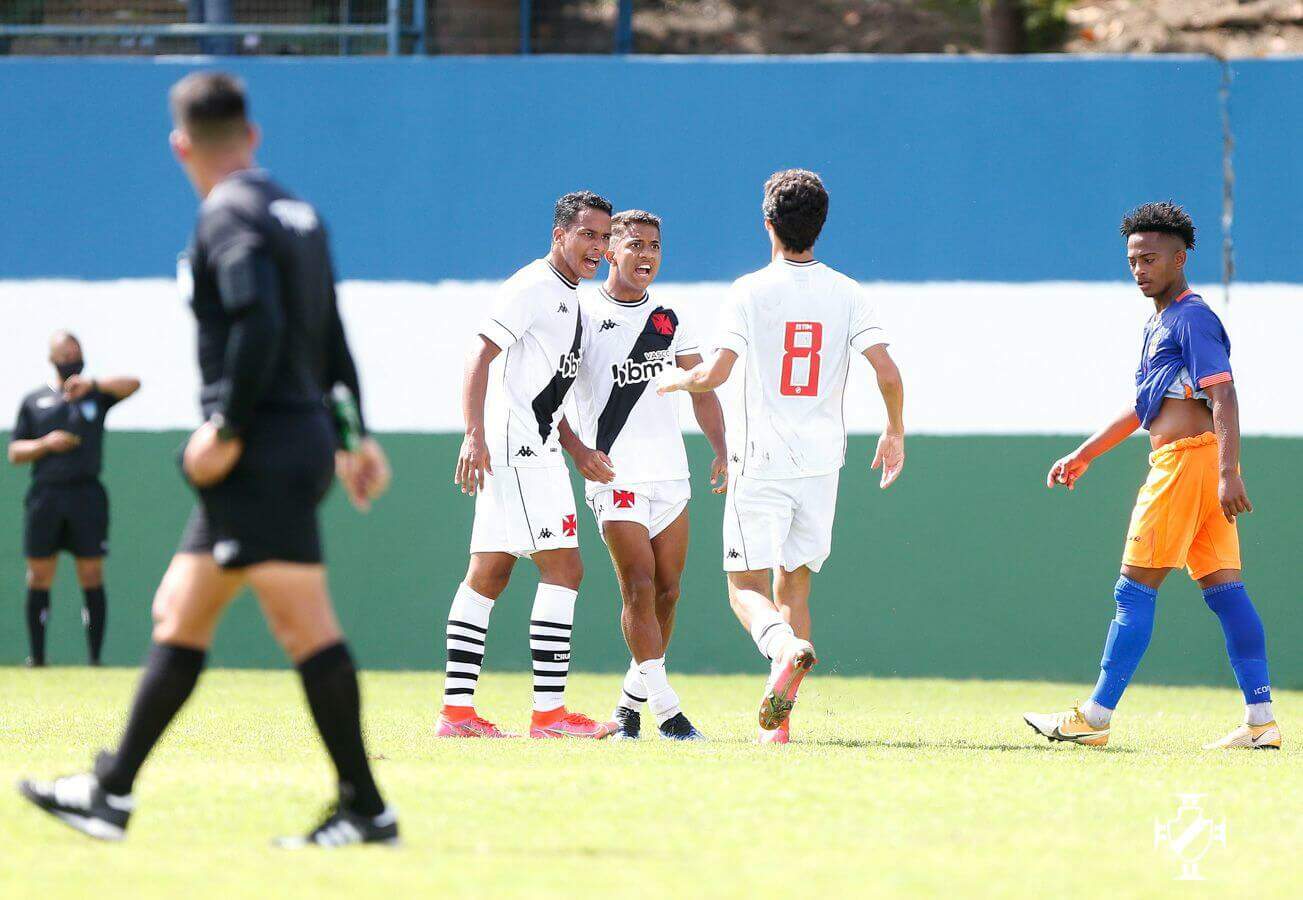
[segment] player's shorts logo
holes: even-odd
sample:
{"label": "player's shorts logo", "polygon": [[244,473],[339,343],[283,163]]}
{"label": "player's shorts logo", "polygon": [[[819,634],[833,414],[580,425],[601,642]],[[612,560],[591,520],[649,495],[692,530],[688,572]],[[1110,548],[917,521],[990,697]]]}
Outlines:
{"label": "player's shorts logo", "polygon": [[740,554],[735,548],[731,548],[728,550],[727,557],[729,559],[736,559],[740,558]]}
{"label": "player's shorts logo", "polygon": [[635,504],[635,493],[632,491],[617,490],[613,492],[613,501],[616,508],[626,509],[633,508]]}
{"label": "player's shorts logo", "polygon": [[575,514],[568,514],[562,517],[561,525],[564,536],[571,537],[577,535],[577,522]]}
{"label": "player's shorts logo", "polygon": [[545,527],[539,531],[538,538],[542,540],[553,538],[554,534],[547,528]]}
{"label": "player's shorts logo", "polygon": [[669,315],[665,313],[654,313],[651,317],[651,321],[652,325],[658,333],[665,336],[669,336],[674,334],[675,327],[673,322]]}

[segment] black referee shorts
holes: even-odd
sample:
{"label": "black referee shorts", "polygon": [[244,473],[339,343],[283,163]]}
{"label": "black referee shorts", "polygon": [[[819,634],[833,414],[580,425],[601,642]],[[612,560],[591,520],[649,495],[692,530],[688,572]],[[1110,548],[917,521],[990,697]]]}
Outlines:
{"label": "black referee shorts", "polygon": [[109,511],[107,494],[100,481],[91,479],[68,483],[33,483],[27,494],[25,502],[24,553],[27,558],[46,558],[64,550],[79,558],[98,558],[108,554]]}
{"label": "black referee shorts", "polygon": [[222,568],[241,568],[270,560],[314,564],[323,561],[317,512],[333,481],[335,441],[333,424],[323,407],[323,411],[258,411],[246,434],[242,456],[226,479],[211,487],[198,490],[199,499],[184,530],[179,549],[182,553],[209,553]]}

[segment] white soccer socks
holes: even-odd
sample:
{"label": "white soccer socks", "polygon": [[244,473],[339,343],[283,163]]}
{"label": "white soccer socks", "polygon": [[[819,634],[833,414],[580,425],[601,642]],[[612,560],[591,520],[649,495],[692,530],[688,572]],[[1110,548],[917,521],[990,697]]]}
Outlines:
{"label": "white soccer socks", "polygon": [[632,659],[623,681],[621,696],[616,708],[624,708],[638,713],[647,699],[647,692],[637,661]]}
{"label": "white soccer socks", "polygon": [[774,661],[778,653],[788,641],[796,639],[794,632],[778,610],[771,607],[753,617],[750,628],[751,634],[760,653],[770,660]]}
{"label": "white soccer socks", "polygon": [[1245,724],[1252,726],[1261,726],[1274,721],[1274,716],[1272,710],[1272,703],[1270,701],[1262,703],[1247,704],[1245,708]]}
{"label": "white soccer socks", "polygon": [[530,617],[530,645],[533,662],[533,708],[535,712],[548,712],[563,706],[571,652],[571,637],[577,591],[556,585],[539,583]]}
{"label": "white soccer socks", "polygon": [[458,588],[450,609],[446,630],[447,659],[445,673],[444,706],[472,707],[485,651],[485,641],[494,601],[479,594],[463,582]]}
{"label": "white soccer socks", "polygon": [[1080,705],[1079,710],[1088,723],[1093,728],[1100,729],[1109,727],[1113,711],[1099,704],[1092,699]]}
{"label": "white soccer socks", "polygon": [[647,702],[659,725],[679,714],[680,710],[679,699],[669,684],[665,667],[665,659],[663,657],[644,661],[638,664],[638,671],[646,691]]}

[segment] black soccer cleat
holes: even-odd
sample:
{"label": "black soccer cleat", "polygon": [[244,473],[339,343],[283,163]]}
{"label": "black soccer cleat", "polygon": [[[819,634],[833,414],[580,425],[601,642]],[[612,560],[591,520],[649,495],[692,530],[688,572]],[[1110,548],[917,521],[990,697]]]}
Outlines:
{"label": "black soccer cleat", "polygon": [[618,729],[608,739],[617,741],[626,740],[639,740],[641,735],[641,717],[639,711],[618,705],[612,715],[612,719],[619,725]]}
{"label": "black soccer cleat", "polygon": [[299,849],[313,846],[330,848],[361,844],[377,844],[394,846],[399,844],[399,833],[395,810],[388,807],[380,814],[375,817],[360,815],[335,804],[330,808],[322,822],[307,835],[302,837],[285,837],[277,839],[273,844],[283,849]]}
{"label": "black soccer cleat", "polygon": [[694,727],[681,711],[658,726],[662,737],[670,740],[681,741],[705,741],[706,737]]}
{"label": "black soccer cleat", "polygon": [[23,780],[18,783],[18,789],[22,796],[40,809],[73,828],[93,838],[109,841],[123,840],[134,804],[132,797],[109,794],[101,787],[97,778],[91,772],[44,781]]}

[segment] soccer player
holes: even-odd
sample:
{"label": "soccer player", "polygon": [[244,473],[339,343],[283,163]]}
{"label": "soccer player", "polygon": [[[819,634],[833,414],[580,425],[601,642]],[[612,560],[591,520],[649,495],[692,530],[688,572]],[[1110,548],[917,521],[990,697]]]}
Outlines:
{"label": "soccer player", "polygon": [[106,414],[113,406],[135,393],[140,387],[140,379],[128,376],[94,378],[83,375],[84,357],[80,341],[68,331],[57,331],[50,339],[49,358],[57,377],[28,394],[22,401],[8,448],[8,460],[15,465],[32,463],[32,482],[25,500],[24,548],[27,564],[26,614],[30,651],[27,666],[45,666],[46,627],[59,550],[72,553],[84,598],[83,619],[87,632],[89,665],[99,666],[105,633],[107,605],[102,561],[108,550],[109,507],[107,494],[100,480]]}
{"label": "soccer player", "polygon": [[[691,368],[702,361],[696,340],[686,332],[675,309],[653,301],[647,291],[659,272],[662,254],[660,218],[643,210],[628,210],[612,217],[609,278],[597,292],[580,296],[586,317],[580,370],[575,388],[580,436],[562,420],[560,441],[586,479],[586,496],[615,567],[623,602],[621,624],[632,658],[613,717],[619,725],[616,739],[638,739],[641,728],[641,706],[648,702],[662,735],[679,741],[702,738],[679,708],[679,699],[667,680],[665,659],[689,543],[687,504],[691,494],[687,458],[678,418],[676,398],[661,396],[648,387],[665,367]],[[692,395],[694,414],[716,453],[710,479],[722,491],[726,470],[723,414],[717,396],[709,392]]]}
{"label": "soccer player", "polygon": [[567,710],[563,699],[568,675],[575,604],[582,575],[574,497],[557,436],[562,406],[579,370],[583,321],[576,290],[581,279],[594,278],[610,240],[611,203],[590,191],[566,193],[555,204],[551,246],[547,255],[524,266],[503,284],[474,341],[467,361],[462,396],[466,430],[453,481],[476,499],[468,570],[452,601],[447,624],[444,702],[436,732],[439,737],[498,738],[511,736],[477,714],[474,701],[493,604],[507,586],[517,558],[529,557],[538,568],[540,578],[530,616],[530,645],[533,662],[533,709],[529,733],[532,738],[606,738],[616,727]]}
{"label": "soccer player", "polygon": [[846,436],[842,401],[853,354],[863,354],[873,366],[889,422],[878,442],[872,468],[882,468],[881,489],[895,482],[904,465],[903,386],[899,371],[887,350],[888,339],[868,298],[856,282],[815,259],[812,250],[826,219],[829,197],[818,175],[801,169],[776,172],[766,181],[762,208],[773,255],[770,265],[735,281],[725,302],[715,350],[693,370],[666,369],[659,391],[711,391],[727,379],[739,357],[745,355],[743,433],[729,433],[729,481],[723,525],[724,563],[732,608],[772,667],[759,714],[761,743],[786,743],[790,736],[789,718],[802,677],[815,665],[809,604],[812,577],[830,554],[839,472],[845,461]]}
{"label": "soccer player", "polygon": [[320,825],[303,838],[281,839],[285,847],[397,842],[396,816],[383,802],[370,770],[361,732],[358,679],[327,591],[316,513],[337,469],[353,503],[363,509],[388,486],[388,464],[377,442],[362,435],[355,450],[336,453],[337,436],[324,398],[335,385],[343,385],[359,399],[358,377],[340,320],[326,232],[313,206],[285,191],[252,161],[259,134],[247,117],[244,87],[228,74],[202,71],[183,78],[171,91],[173,151],[202,199],[193,243],[180,278],[197,319],[201,406],[208,420],[190,437],[182,456],[183,473],[198,492],[198,503],[154,600],[154,643],[117,751],[98,755],[93,772],[46,782],[23,781],[19,788],[31,802],[89,836],[122,839],[133,807],[132,789],[141,766],[194,689],[221,614],[244,585],[252,588],[275,635],[298,668],[308,705],[340,779],[338,802]]}
{"label": "soccer player", "polygon": [[1145,326],[1134,405],[1050,467],[1046,486],[1064,485],[1071,491],[1093,461],[1143,427],[1150,434],[1150,473],[1137,498],[1123,550],[1121,574],[1114,588],[1116,614],[1108,630],[1098,681],[1089,702],[1062,713],[1024,715],[1026,723],[1048,739],[1101,747],[1109,742],[1111,718],[1151,639],[1158,590],[1172,569],[1183,566],[1202,589],[1206,604],[1221,622],[1231,665],[1246,702],[1244,724],[1204,748],[1280,748],[1281,733],[1272,716],[1264,627],[1242,581],[1236,518],[1253,510],[1240,473],[1240,436],[1238,402],[1230,362],[1230,341],[1220,319],[1188,285],[1183,268],[1195,243],[1195,226],[1186,211],[1171,202],[1143,204],[1123,217],[1121,228],[1131,272],[1142,294],[1153,302],[1156,311]]}

